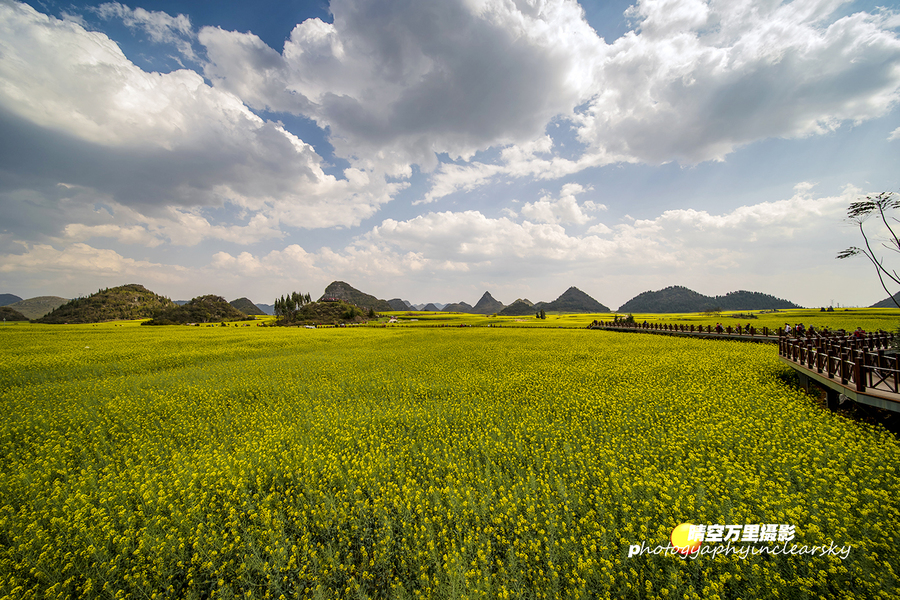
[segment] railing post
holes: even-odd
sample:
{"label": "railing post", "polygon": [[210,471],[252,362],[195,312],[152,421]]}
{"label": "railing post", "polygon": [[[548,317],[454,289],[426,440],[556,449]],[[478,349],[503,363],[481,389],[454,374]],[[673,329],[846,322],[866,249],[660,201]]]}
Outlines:
{"label": "railing post", "polygon": [[[894,385],[893,390],[896,394],[900,390],[900,386],[897,385],[900,384],[900,365],[900,361],[895,356],[893,359],[893,381]],[[890,366],[890,360],[889,358],[886,365]]]}
{"label": "railing post", "polygon": [[856,358],[854,366],[854,376],[856,380],[856,390],[859,392],[866,392],[866,383],[865,379],[867,370],[865,363],[865,350],[856,350]]}

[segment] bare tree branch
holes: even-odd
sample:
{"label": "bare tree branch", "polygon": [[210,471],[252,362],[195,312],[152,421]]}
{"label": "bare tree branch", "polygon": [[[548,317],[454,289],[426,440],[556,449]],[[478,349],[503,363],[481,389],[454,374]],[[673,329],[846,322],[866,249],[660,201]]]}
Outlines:
{"label": "bare tree branch", "polygon": [[888,221],[891,220],[900,223],[896,217],[888,217],[887,212],[900,207],[900,199],[895,198],[893,192],[883,192],[873,198],[868,196],[865,201],[851,202],[847,214],[849,220],[857,224],[865,244],[865,249],[853,246],[838,253],[836,259],[843,259],[862,254],[875,266],[878,277],[882,287],[896,306],[900,309],[900,303],[888,288],[885,282],[885,276],[900,286],[900,277],[896,270],[889,270],[883,266],[883,259],[879,259],[875,254],[864,228],[864,223],[876,210],[882,222],[890,233],[890,239],[881,244],[884,248],[900,253],[900,239]]}

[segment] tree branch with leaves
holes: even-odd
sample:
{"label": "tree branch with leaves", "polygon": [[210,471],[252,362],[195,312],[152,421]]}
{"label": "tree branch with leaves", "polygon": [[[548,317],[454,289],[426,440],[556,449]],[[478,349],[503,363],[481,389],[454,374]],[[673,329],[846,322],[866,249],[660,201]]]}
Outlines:
{"label": "tree branch with leaves", "polygon": [[895,304],[900,308],[900,304],[893,293],[888,289],[886,278],[900,286],[900,276],[895,269],[890,269],[884,266],[884,258],[877,255],[865,230],[864,223],[874,215],[883,223],[889,233],[888,237],[881,240],[881,246],[891,251],[900,253],[900,239],[890,223],[900,224],[900,220],[889,214],[900,207],[900,198],[892,192],[883,192],[873,197],[867,196],[866,199],[851,203],[846,214],[849,221],[857,225],[864,241],[864,248],[852,246],[838,253],[836,259],[843,259],[862,254],[872,263],[875,268],[882,287]]}

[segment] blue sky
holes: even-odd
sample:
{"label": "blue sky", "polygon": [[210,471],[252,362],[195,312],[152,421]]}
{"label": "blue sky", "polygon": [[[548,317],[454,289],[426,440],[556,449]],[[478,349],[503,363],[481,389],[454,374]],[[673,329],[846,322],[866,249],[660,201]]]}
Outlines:
{"label": "blue sky", "polygon": [[99,288],[135,282],[178,300],[209,293],[264,303],[294,289],[318,295],[330,281],[341,280],[383,298],[401,297],[414,302],[476,302],[486,289],[506,304],[518,298],[551,301],[573,284],[614,309],[642,291],[680,284],[712,296],[746,288],[810,305],[870,305],[886,296],[865,259],[835,260],[835,253],[861,240],[843,219],[848,203],[868,194],[900,190],[900,15],[896,5],[832,0],[577,2],[558,0],[336,0],[330,2],[148,2],[140,3],[0,2],[0,291],[25,296],[87,294]]}

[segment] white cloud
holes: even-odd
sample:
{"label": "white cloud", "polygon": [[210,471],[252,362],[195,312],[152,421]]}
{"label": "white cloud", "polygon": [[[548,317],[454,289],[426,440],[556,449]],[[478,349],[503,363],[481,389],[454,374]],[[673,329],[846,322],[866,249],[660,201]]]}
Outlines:
{"label": "white cloud", "polygon": [[157,43],[167,43],[174,44],[183,55],[191,59],[197,59],[190,42],[195,36],[189,19],[186,15],[180,14],[175,17],[160,11],[148,11],[142,8],[132,9],[117,2],[108,2],[100,5],[94,9],[97,14],[105,19],[117,18],[122,20],[125,25],[133,29],[140,29],[146,33],[151,40]]}
{"label": "white cloud", "polygon": [[526,142],[542,135],[545,124],[556,115],[569,115],[585,98],[602,42],[584,20],[580,5],[571,0],[559,0],[527,4],[504,0],[489,2],[446,1],[435,4],[415,1],[335,0],[329,5],[335,19],[332,25],[313,18],[297,25],[280,56],[254,36],[208,28],[201,29],[200,38],[211,61],[205,72],[216,86],[238,94],[253,107],[301,111],[332,130],[332,141],[338,153],[360,165],[382,169],[393,175],[408,175],[411,162],[430,170],[437,164],[435,153],[447,152],[453,158],[468,158],[481,148]]}
{"label": "white cloud", "polygon": [[628,11],[638,22],[640,33],[629,33],[614,43],[596,74],[599,89],[580,119],[579,139],[594,148],[628,155],[645,162],[660,163],[674,160],[691,164],[709,160],[720,160],[739,146],[768,137],[796,138],[830,132],[846,122],[857,123],[883,115],[897,102],[900,85],[900,41],[889,26],[890,13],[858,13],[832,21],[831,14],[844,2],[813,0],[759,3],[687,0],[644,0]]}
{"label": "white cloud", "polygon": [[624,162],[696,164],[707,160],[721,160],[739,147],[768,137],[799,138],[831,132],[847,122],[855,124],[884,115],[896,105],[900,92],[900,42],[895,31],[900,15],[894,12],[858,13],[837,20],[831,16],[845,2],[812,0],[761,3],[689,0],[644,0],[627,11],[637,28],[610,44],[578,48],[589,53],[594,72],[582,98],[587,106],[570,119],[586,149],[575,157],[564,158],[532,143],[505,146],[498,161],[440,165],[431,178],[432,187],[422,200],[430,203],[457,191],[467,191],[501,177],[555,179],[594,167]]}
{"label": "white cloud", "polygon": [[595,203],[591,201],[587,201],[580,205],[575,197],[587,191],[584,187],[576,183],[568,183],[563,185],[558,198],[555,199],[548,195],[533,203],[526,203],[521,210],[521,214],[530,220],[545,223],[576,224],[586,224],[591,218],[585,213],[606,209],[605,205]]}
{"label": "white cloud", "polygon": [[106,211],[95,211],[96,219],[107,222],[99,224],[69,223],[64,230],[64,238],[69,241],[86,241],[96,238],[111,238],[126,244],[138,244],[150,247],[155,247],[165,242],[178,246],[194,246],[205,240],[218,240],[241,244],[251,244],[268,239],[284,238],[277,219],[260,212],[253,214],[244,225],[215,225],[197,209],[189,210],[167,208],[156,216],[147,216],[126,207],[116,205],[114,213]]}
{"label": "white cloud", "polygon": [[[325,173],[315,150],[279,125],[256,117],[235,95],[209,87],[198,74],[185,69],[165,74],[144,72],[128,60],[114,42],[101,33],[87,31],[75,22],[58,20],[39,13],[25,4],[0,4],[0,114],[0,136],[20,141],[8,169],[37,188],[65,184],[149,215],[163,207],[179,207],[189,212],[200,206],[219,207],[227,203],[263,214],[263,219],[273,228],[279,224],[306,228],[355,225],[372,214],[405,184],[386,184],[383,176],[355,168],[346,170],[341,180]],[[155,13],[146,19],[162,18]]]}
{"label": "white cloud", "polygon": [[[766,269],[775,261],[781,260],[790,249],[808,256],[808,247],[833,240],[845,208],[860,195],[860,190],[849,186],[839,197],[815,197],[809,184],[798,184],[795,195],[788,199],[743,206],[717,215],[692,209],[668,210],[653,219],[632,220],[611,227],[601,224],[594,225],[583,235],[570,235],[557,223],[516,222],[508,217],[490,218],[477,211],[428,213],[406,221],[386,220],[355,242],[356,247],[399,253],[416,249],[430,266],[447,260],[509,265],[509,273],[535,265],[532,261],[565,264],[567,269],[589,264],[605,269],[638,268],[647,273],[662,267],[688,269],[738,268],[741,264],[753,269]],[[570,197],[583,192],[578,185],[567,185],[562,192]],[[549,218],[558,219],[550,207]]]}
{"label": "white cloud", "polygon": [[83,290],[85,286],[92,287],[96,285],[120,285],[130,281],[174,285],[189,281],[189,270],[179,265],[167,265],[125,257],[113,250],[96,248],[83,243],[71,243],[60,249],[50,245],[19,243],[21,253],[0,255],[0,274],[20,274],[23,279],[47,279],[62,293],[63,288]]}
{"label": "white cloud", "polygon": [[[534,289],[529,282],[551,279],[558,285],[608,289],[596,298],[604,303],[623,302],[638,292],[671,284],[691,285],[705,293],[722,293],[736,289],[762,289],[772,294],[773,273],[790,256],[795,286],[809,269],[821,271],[823,255],[839,269],[847,265],[832,260],[838,250],[855,242],[855,231],[841,226],[844,210],[863,193],[852,186],[836,197],[818,197],[810,184],[799,184],[793,197],[741,207],[718,214],[692,209],[669,210],[652,219],[629,220],[610,226],[598,223],[580,235],[569,234],[558,224],[488,217],[478,211],[432,212],[404,221],[388,219],[345,246],[308,251],[296,243],[265,253],[216,251],[205,268],[188,268],[126,258],[119,253],[78,243],[56,246],[22,244],[26,252],[0,255],[0,273],[19,273],[71,282],[86,281],[94,285],[118,285],[127,281],[150,281],[189,291],[187,295],[232,290],[232,295],[246,295],[251,288],[255,298],[267,298],[295,289],[314,292],[336,278],[370,292],[392,298],[403,281],[414,281],[417,288],[431,285],[447,294],[448,284],[468,294],[473,285],[503,290],[513,297],[546,292],[546,284]],[[215,290],[196,287],[202,281],[215,281]]]}

